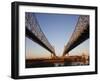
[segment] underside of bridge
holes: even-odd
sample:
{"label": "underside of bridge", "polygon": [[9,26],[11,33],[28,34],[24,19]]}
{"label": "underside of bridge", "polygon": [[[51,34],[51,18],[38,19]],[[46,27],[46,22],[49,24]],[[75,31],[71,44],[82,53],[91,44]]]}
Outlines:
{"label": "underside of bridge", "polygon": [[[28,14],[26,11],[25,16],[25,25],[26,31],[25,29],[26,33],[26,37],[27,37],[33,41],[37,43],[41,46],[48,50],[50,52],[55,56],[56,56],[55,51],[53,47],[49,42],[41,29],[36,17],[35,14],[31,13],[28,12]],[[89,38],[89,16],[87,15],[82,15],[80,16],[79,17],[77,23],[75,27],[75,29],[73,33],[72,34],[71,39],[70,37],[69,41],[65,47],[63,52],[63,56],[65,56],[70,51],[77,46]]]}
{"label": "underside of bridge", "polygon": [[55,56],[56,56],[55,51],[53,47],[49,42],[41,29],[39,24],[35,16],[35,14],[31,13],[28,12],[28,14],[26,11],[25,16],[25,27],[26,37],[27,37],[33,41],[37,43],[41,46],[48,50],[50,52]]}
{"label": "underside of bridge", "polygon": [[81,15],[79,18],[74,31],[72,34],[72,35],[64,49],[63,54],[64,57],[67,53],[68,55],[69,50],[70,51],[77,46],[89,38],[89,16],[87,15]]}

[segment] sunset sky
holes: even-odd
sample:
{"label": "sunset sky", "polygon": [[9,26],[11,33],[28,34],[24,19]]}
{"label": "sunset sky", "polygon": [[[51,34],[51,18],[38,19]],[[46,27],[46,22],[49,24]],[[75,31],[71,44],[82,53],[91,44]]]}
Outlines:
{"label": "sunset sky", "polygon": [[[46,37],[52,46],[54,46],[55,50],[57,56],[62,56],[63,50],[64,50],[64,46],[66,45],[68,41],[71,36],[71,35],[75,28],[75,26],[78,20],[79,15],[75,15],[61,14],[49,14],[35,13],[35,15],[38,21],[40,26]],[[37,44],[28,38],[26,36],[26,58],[39,58],[50,57],[50,52],[49,52],[42,47]],[[87,40],[75,48],[71,51],[70,50],[70,54],[74,54],[73,55],[82,53],[83,52],[88,53],[89,51],[89,39]]]}

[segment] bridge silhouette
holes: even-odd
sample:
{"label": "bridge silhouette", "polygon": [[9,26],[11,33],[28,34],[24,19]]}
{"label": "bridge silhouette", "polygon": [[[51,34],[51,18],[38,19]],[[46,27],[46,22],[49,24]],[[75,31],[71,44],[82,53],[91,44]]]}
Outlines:
{"label": "bridge silhouette", "polygon": [[[50,43],[43,32],[40,25],[39,24],[36,18],[35,14],[31,13],[28,12],[28,14],[26,11],[25,16],[25,22],[26,36],[27,37],[33,41],[37,43],[41,46],[47,50],[55,57],[56,57],[55,49],[54,48]],[[89,16],[87,15],[80,15],[78,19],[78,21],[72,34],[68,42],[64,47],[64,50],[62,56],[64,56],[70,52],[71,50],[79,45],[89,38]]]}
{"label": "bridge silhouette", "polygon": [[69,50],[70,51],[77,46],[89,38],[89,16],[81,15],[79,18],[73,33],[72,34],[71,39],[70,37],[68,44],[67,42],[67,46],[66,44],[64,48],[63,56],[67,54],[68,54]]}
{"label": "bridge silhouette", "polygon": [[38,23],[37,18],[36,20],[35,14],[30,13],[26,13],[25,16],[25,24],[26,32],[26,36],[32,40],[40,45],[46,49],[50,52],[52,53],[50,54],[54,54],[52,55],[56,56],[55,51],[52,45],[51,45],[42,31],[39,24]]}

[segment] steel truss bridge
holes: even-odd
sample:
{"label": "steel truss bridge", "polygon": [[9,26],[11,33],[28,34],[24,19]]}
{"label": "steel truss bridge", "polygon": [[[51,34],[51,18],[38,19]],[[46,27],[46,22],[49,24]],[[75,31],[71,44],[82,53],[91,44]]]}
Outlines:
{"label": "steel truss bridge", "polygon": [[42,31],[38,22],[36,18],[35,14],[31,13],[28,12],[28,14],[26,11],[25,16],[25,24],[26,32],[26,36],[29,38],[43,47],[53,54],[55,57],[55,51],[52,45],[51,45]]}
{"label": "steel truss bridge", "polygon": [[[50,53],[54,56],[56,56],[54,47],[50,44],[43,32],[36,18],[35,14],[31,13],[28,12],[28,14],[26,11],[25,16],[25,23],[26,33],[26,37],[27,37],[40,45],[46,49],[50,52],[52,52]],[[87,15],[81,15],[80,17],[79,15],[78,21],[72,34],[68,42],[65,46],[64,48],[63,55],[64,56],[70,51],[77,46],[89,38],[89,16]]]}
{"label": "steel truss bridge", "polygon": [[73,33],[72,34],[72,35],[67,44],[68,45],[65,45],[63,53],[63,56],[67,54],[68,54],[69,50],[70,51],[77,46],[89,38],[89,16],[87,15],[81,15],[79,18]]}

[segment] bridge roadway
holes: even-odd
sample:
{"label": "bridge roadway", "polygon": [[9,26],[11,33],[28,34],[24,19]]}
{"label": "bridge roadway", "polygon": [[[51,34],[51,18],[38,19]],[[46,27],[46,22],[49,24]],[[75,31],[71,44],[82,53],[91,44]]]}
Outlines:
{"label": "bridge roadway", "polygon": [[58,63],[71,62],[86,62],[88,59],[88,57],[78,56],[68,56],[65,58],[61,57],[52,59],[44,60],[43,62]]}
{"label": "bridge roadway", "polygon": [[68,63],[73,62],[81,62],[86,63],[86,61],[89,61],[89,56],[69,56],[65,57],[56,57],[49,59],[46,58],[42,59],[44,58],[38,59],[31,59],[29,60],[27,59],[28,64],[29,63],[35,63],[33,62],[37,63],[41,62],[42,63],[63,63],[70,62]]}

